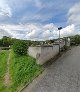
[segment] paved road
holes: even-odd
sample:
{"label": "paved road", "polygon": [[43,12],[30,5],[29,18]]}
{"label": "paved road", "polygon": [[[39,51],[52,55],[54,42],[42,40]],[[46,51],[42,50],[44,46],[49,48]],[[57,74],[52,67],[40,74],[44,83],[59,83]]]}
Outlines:
{"label": "paved road", "polygon": [[[41,82],[39,82],[34,86],[36,87],[33,87],[32,91],[29,92],[80,92],[80,47],[78,46],[73,48],[67,52],[60,58],[50,66],[49,66],[47,70],[47,74],[39,81]],[[26,90],[23,92],[27,92]]]}

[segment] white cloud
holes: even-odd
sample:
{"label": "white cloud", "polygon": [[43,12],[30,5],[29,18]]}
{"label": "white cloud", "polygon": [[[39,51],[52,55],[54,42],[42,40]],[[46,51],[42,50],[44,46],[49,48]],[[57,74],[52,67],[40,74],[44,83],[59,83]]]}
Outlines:
{"label": "white cloud", "polygon": [[50,30],[57,30],[57,27],[52,23],[48,24],[47,23],[44,27],[44,29],[52,31]]}
{"label": "white cloud", "polygon": [[70,8],[68,14],[69,18],[68,19],[68,23],[72,24],[70,23],[72,23],[76,25],[80,24],[80,3],[76,3],[73,7]]}
{"label": "white cloud", "polygon": [[70,25],[66,27],[61,30],[61,37],[65,37],[73,35],[76,35],[78,32],[74,29],[76,29],[74,24]]}
{"label": "white cloud", "polygon": [[0,15],[3,16],[7,16],[11,17],[12,15],[11,9],[5,0],[0,0]]}
{"label": "white cloud", "polygon": [[0,28],[0,38],[1,38],[6,35],[6,36],[10,36],[5,30],[1,30]]}
{"label": "white cloud", "polygon": [[[44,25],[32,24],[28,24],[22,25],[24,24],[14,25],[0,25],[0,29],[5,32],[12,37],[20,39],[24,39],[37,40],[46,40],[51,39],[58,38],[59,34],[59,31],[58,31],[56,26],[52,23]],[[74,24],[71,25],[66,27],[61,30],[61,37],[72,35],[74,35],[76,33]],[[2,32],[1,34],[3,34]]]}

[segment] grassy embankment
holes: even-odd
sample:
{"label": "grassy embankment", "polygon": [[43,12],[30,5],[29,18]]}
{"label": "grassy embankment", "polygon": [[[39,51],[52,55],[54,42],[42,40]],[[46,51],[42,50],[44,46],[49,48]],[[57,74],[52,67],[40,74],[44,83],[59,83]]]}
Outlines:
{"label": "grassy embankment", "polygon": [[10,64],[9,68],[10,67],[11,82],[11,86],[9,87],[5,87],[4,84],[3,77],[5,73],[6,69],[6,64],[8,56],[8,52],[6,51],[3,52],[5,53],[0,53],[0,92],[17,92],[17,90],[20,90],[24,85],[29,83],[37,76],[42,72],[42,70],[41,66],[40,66],[36,64],[35,59],[27,55],[28,56],[19,56],[15,55],[13,51],[11,49],[11,54],[10,52],[11,55]]}
{"label": "grassy embankment", "polygon": [[7,92],[3,90],[5,89],[4,81],[4,78],[6,71],[7,66],[6,68],[7,63],[8,53],[10,51],[5,50],[7,51],[0,51],[0,92]]}
{"label": "grassy embankment", "polygon": [[14,88],[12,88],[14,91],[15,92],[16,89],[19,89],[23,87],[24,85],[29,83],[30,82],[37,76],[42,72],[42,69],[40,65],[37,65],[35,61],[37,61],[35,59],[27,55],[28,56],[19,56],[15,55],[13,51],[11,51],[11,67],[10,67],[12,79],[12,84],[13,82],[12,87]]}

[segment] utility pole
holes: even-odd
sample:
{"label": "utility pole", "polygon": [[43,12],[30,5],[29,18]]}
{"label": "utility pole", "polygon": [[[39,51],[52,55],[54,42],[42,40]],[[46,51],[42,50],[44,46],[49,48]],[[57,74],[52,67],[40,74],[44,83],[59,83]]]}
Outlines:
{"label": "utility pole", "polygon": [[61,27],[58,28],[59,32],[59,55],[60,53],[60,30],[63,28]]}

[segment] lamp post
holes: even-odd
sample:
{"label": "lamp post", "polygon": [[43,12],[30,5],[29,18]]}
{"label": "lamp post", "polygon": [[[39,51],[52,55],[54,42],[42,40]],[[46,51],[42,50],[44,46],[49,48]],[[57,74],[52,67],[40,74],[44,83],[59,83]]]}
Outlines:
{"label": "lamp post", "polygon": [[60,30],[63,28],[61,27],[58,28],[59,32],[59,55],[60,53]]}

